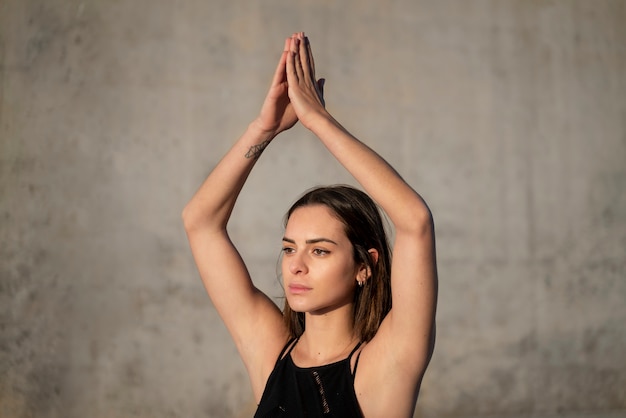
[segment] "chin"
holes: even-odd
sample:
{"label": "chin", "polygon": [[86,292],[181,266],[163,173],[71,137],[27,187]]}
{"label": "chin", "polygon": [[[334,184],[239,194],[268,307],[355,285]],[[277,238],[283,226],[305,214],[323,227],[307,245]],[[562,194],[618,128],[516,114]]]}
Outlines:
{"label": "chin", "polygon": [[304,313],[310,311],[309,306],[303,303],[298,303],[293,301],[288,298],[287,297],[287,301],[292,311],[299,313]]}

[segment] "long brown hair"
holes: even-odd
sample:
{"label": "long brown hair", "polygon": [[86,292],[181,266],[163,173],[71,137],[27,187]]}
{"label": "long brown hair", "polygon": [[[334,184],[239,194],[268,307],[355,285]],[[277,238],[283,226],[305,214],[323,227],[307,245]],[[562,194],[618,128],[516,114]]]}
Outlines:
{"label": "long brown hair", "polygon": [[[362,287],[357,285],[354,296],[353,321],[355,333],[363,341],[370,341],[376,333],[382,321],[391,308],[391,252],[382,218],[377,205],[367,194],[350,186],[342,185],[320,187],[310,190],[294,203],[285,216],[285,227],[293,212],[300,207],[315,205],[323,205],[329,208],[339,221],[343,223],[345,232],[353,247],[354,260],[357,265],[364,264],[372,274]],[[305,313],[292,311],[285,297],[283,317],[292,337],[299,337],[305,330]],[[373,248],[378,251],[378,261],[372,260],[368,251]]]}

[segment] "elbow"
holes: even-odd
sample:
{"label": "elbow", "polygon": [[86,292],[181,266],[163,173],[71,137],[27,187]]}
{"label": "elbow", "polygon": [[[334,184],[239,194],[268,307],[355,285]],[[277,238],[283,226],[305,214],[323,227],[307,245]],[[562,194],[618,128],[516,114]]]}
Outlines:
{"label": "elbow", "polygon": [[429,234],[429,235],[434,233],[434,221],[432,213],[428,207],[425,204],[423,210],[416,214],[417,224],[417,231],[421,234]]}
{"label": "elbow", "polygon": [[193,218],[193,212],[189,206],[189,204],[184,207],[184,208],[181,214],[181,217],[185,230],[188,231],[193,228],[194,223]]}
{"label": "elbow", "polygon": [[404,231],[412,235],[423,236],[434,235],[434,221],[432,213],[427,205],[423,202],[420,204],[410,207],[403,223],[399,225],[396,225],[396,230],[400,231]]}
{"label": "elbow", "polygon": [[190,204],[187,204],[183,210],[181,216],[184,228],[188,233],[201,228],[206,222],[200,215],[198,211]]}
{"label": "elbow", "polygon": [[213,230],[217,231],[226,229],[226,223],[223,217],[216,213],[209,211],[207,211],[190,203],[186,205],[181,214],[182,221],[186,232],[189,234],[197,230],[208,231]]}

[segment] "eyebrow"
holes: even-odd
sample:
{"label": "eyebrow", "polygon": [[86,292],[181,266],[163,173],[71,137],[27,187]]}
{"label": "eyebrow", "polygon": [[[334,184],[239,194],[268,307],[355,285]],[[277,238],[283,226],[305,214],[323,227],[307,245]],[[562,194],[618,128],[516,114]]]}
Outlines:
{"label": "eyebrow", "polygon": [[[304,242],[307,244],[314,244],[322,242],[330,243],[331,244],[338,245],[336,242],[330,239],[321,237],[319,238],[309,239]],[[294,240],[290,238],[284,237],[283,236],[282,241],[287,242],[294,244],[296,243],[295,240]]]}

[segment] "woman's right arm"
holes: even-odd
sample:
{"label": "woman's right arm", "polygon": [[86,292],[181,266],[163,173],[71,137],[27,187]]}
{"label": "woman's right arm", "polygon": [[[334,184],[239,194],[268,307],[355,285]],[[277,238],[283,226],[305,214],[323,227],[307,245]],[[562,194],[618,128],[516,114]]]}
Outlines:
{"label": "woman's right arm", "polygon": [[291,39],[288,39],[274,76],[273,81],[258,118],[250,124],[245,132],[218,164],[183,210],[183,221],[195,261],[207,292],[230,333],[248,370],[255,396],[259,400],[277,356],[287,340],[288,334],[279,309],[267,296],[254,286],[244,263],[229,237],[226,227],[238,196],[249,174],[263,151],[276,135],[294,125],[297,120],[288,98],[285,70],[285,62]]}

